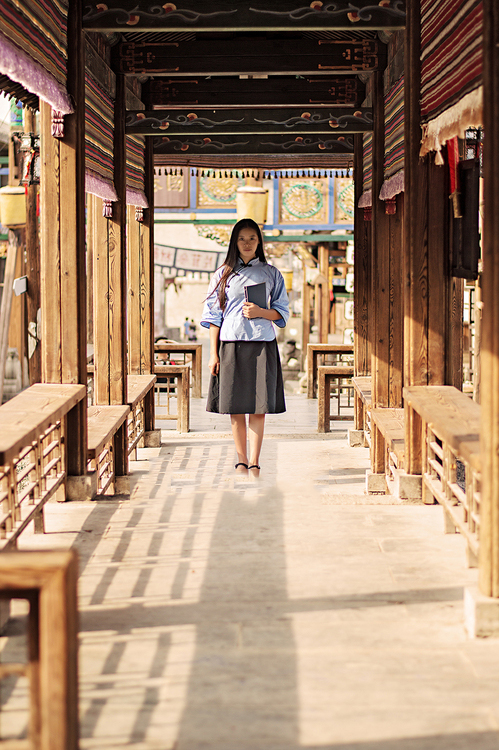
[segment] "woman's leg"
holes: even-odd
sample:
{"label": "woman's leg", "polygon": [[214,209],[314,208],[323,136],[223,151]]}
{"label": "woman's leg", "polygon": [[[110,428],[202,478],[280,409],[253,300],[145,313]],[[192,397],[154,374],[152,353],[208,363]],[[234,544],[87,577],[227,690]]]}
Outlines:
{"label": "woman's leg", "polygon": [[[247,434],[245,414],[231,414],[231,422],[232,432],[238,457],[237,461],[248,465],[247,450]],[[248,472],[242,465],[236,469],[237,472],[246,474]]]}
{"label": "woman's leg", "polygon": [[[249,414],[249,433],[250,455],[250,465],[259,465],[259,460],[264,433],[265,419],[265,414]],[[259,469],[252,469],[251,474],[257,478],[259,475]]]}

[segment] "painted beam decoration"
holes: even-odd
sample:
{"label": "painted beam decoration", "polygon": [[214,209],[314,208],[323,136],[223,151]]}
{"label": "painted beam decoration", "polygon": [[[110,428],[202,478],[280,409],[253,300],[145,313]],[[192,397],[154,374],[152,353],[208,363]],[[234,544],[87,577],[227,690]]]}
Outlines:
{"label": "painted beam decoration", "polygon": [[165,132],[171,138],[176,137],[204,135],[257,135],[290,133],[299,134],[322,134],[327,135],[333,132],[340,134],[372,131],[373,124],[372,110],[368,108],[353,110],[344,108],[335,110],[327,109],[311,109],[306,111],[295,109],[240,110],[194,111],[172,110],[160,111],[156,110],[128,112],[126,120],[126,130],[128,134],[136,134],[151,136]]}
{"label": "painted beam decoration", "polygon": [[270,78],[264,80],[252,79],[239,79],[235,77],[210,79],[198,78],[183,79],[153,78],[143,85],[143,102],[159,107],[205,107],[215,109],[226,107],[274,107],[282,105],[307,107],[320,104],[343,107],[359,107],[365,96],[365,86],[358,77],[338,76],[314,76]]}
{"label": "painted beam decoration", "polygon": [[116,47],[115,68],[127,75],[177,76],[194,75],[246,75],[266,73],[270,75],[281,74],[336,74],[375,71],[385,60],[385,46],[376,40],[370,39],[344,41],[303,39],[297,44],[297,39],[276,39],[243,37],[238,39],[214,40],[200,40],[184,42],[124,42]]}
{"label": "painted beam decoration", "polygon": [[88,0],[84,4],[84,25],[86,29],[107,33],[137,30],[150,32],[165,31],[173,32],[198,31],[281,31],[302,29],[311,30],[354,29],[400,29],[405,27],[405,0],[338,0],[331,2],[324,0],[255,0],[251,3],[238,3],[233,0],[220,0],[216,3],[207,5],[206,0],[179,0],[162,4],[147,2],[138,3],[134,0],[110,0],[106,3]]}
{"label": "painted beam decoration", "polygon": [[212,273],[222,263],[226,253],[219,253],[215,251],[199,251],[190,249],[154,244],[154,261],[156,265],[185,270]]}
{"label": "painted beam decoration", "polygon": [[154,140],[154,154],[206,154],[215,155],[278,154],[309,154],[318,155],[322,153],[327,154],[353,154],[353,136],[341,135],[328,137],[312,136],[275,135],[266,137],[252,136],[217,136],[200,138],[185,136],[181,138],[172,138],[165,136]]}

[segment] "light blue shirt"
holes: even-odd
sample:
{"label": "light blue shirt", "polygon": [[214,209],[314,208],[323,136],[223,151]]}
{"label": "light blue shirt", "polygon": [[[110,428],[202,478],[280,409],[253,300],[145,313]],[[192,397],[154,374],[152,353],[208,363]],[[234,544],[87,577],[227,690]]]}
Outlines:
{"label": "light blue shirt", "polygon": [[[254,258],[246,266],[240,258],[235,268],[236,274],[231,276],[226,287],[226,305],[223,314],[220,306],[216,286],[223,272],[223,266],[216,271],[210,283],[208,295],[204,307],[201,325],[207,328],[212,324],[220,328],[220,341],[271,341],[276,338],[273,322],[279,327],[284,328],[289,317],[289,304],[283,276],[277,268]],[[244,286],[266,282],[267,296],[270,300],[267,308],[276,310],[281,316],[278,320],[272,321],[262,318],[247,319],[243,315],[242,310],[245,299]]]}

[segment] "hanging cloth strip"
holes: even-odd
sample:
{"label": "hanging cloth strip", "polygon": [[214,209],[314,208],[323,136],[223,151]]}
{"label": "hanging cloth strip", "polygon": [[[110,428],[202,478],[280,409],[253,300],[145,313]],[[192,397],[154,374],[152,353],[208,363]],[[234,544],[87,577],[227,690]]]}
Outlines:
{"label": "hanging cloth strip", "polygon": [[148,202],[146,197],[144,188],[145,170],[145,164],[144,149],[145,151],[144,137],[135,135],[126,135],[126,156],[127,160],[126,167],[126,201],[128,205],[132,205],[144,208],[148,208]]}
{"label": "hanging cloth strip", "polygon": [[114,108],[113,101],[100,85],[86,71],[85,78],[85,187],[86,191],[110,202],[119,200],[114,185]]}
{"label": "hanging cloth strip", "polygon": [[447,141],[456,136],[463,137],[466,127],[480,127],[482,123],[482,43],[483,13],[482,0],[421,0],[421,114],[423,130],[420,155],[424,156],[431,151],[437,151],[435,161],[438,165],[444,163],[440,150]]}

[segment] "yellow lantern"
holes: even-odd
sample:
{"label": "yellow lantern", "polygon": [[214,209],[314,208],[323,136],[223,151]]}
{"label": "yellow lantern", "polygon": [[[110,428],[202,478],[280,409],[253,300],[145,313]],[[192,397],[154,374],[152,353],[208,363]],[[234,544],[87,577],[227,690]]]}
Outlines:
{"label": "yellow lantern", "polygon": [[6,186],[0,189],[0,224],[6,227],[11,228],[21,227],[26,224],[26,204],[25,191],[24,187]]}
{"label": "yellow lantern", "polygon": [[268,191],[266,188],[254,186],[243,186],[238,189],[236,194],[237,216],[238,220],[249,218],[253,219],[258,225],[262,226],[266,222],[267,209]]}
{"label": "yellow lantern", "polygon": [[282,275],[284,279],[285,287],[287,292],[290,292],[292,289],[293,274],[293,270],[281,270]]}

